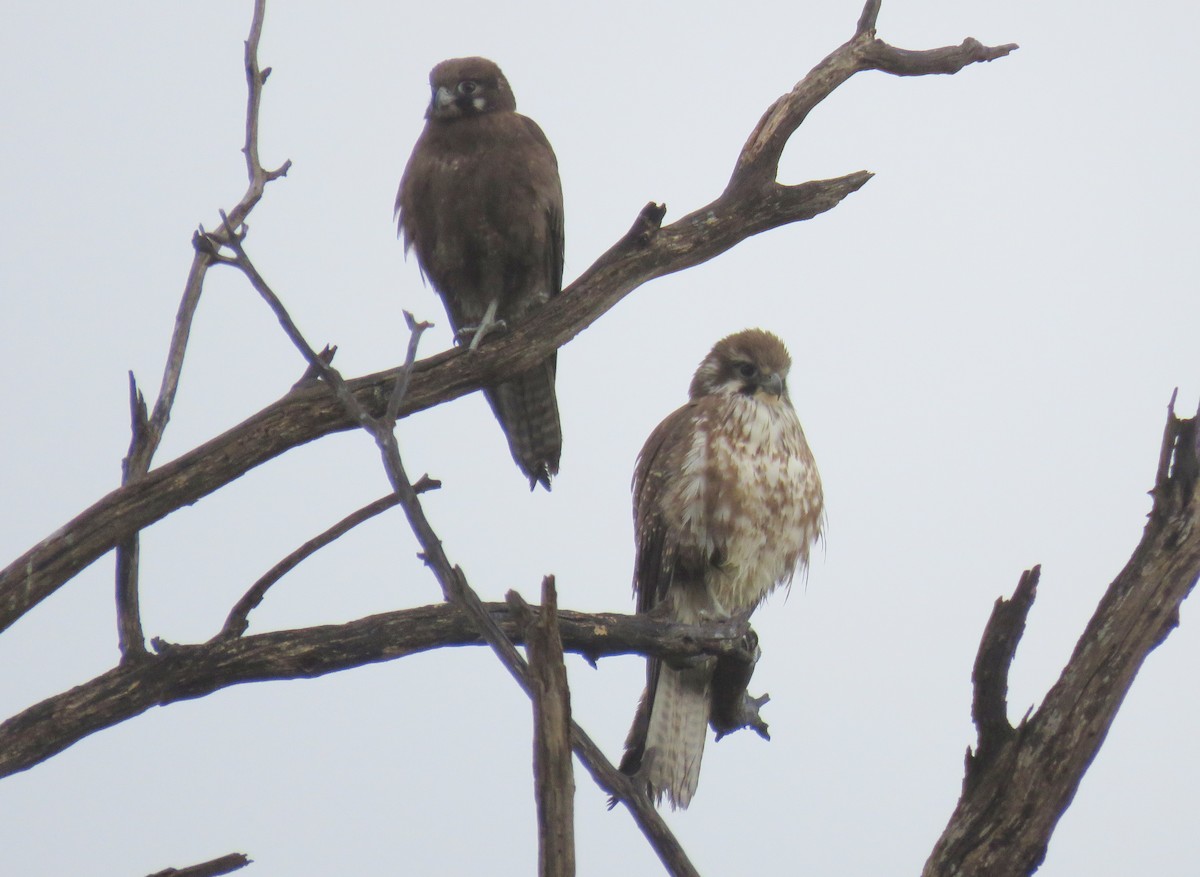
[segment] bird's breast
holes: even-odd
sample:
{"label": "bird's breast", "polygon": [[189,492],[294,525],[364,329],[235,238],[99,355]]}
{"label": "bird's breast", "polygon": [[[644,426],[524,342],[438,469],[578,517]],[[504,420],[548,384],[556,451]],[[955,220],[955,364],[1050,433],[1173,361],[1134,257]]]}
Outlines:
{"label": "bird's breast", "polygon": [[799,422],[791,406],[744,398],[731,398],[729,406],[706,424],[703,459],[702,504],[696,504],[693,513],[704,516],[707,539],[720,561],[711,578],[711,588],[718,602],[732,613],[753,608],[779,584],[790,581],[798,566],[806,564],[811,544],[817,539],[824,510],[819,476]]}

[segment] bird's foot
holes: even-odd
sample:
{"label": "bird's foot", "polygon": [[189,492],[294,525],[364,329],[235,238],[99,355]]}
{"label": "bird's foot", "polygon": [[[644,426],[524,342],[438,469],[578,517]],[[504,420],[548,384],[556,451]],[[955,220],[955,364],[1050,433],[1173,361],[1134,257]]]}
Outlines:
{"label": "bird's foot", "polygon": [[496,332],[502,332],[507,330],[507,323],[503,320],[494,320],[488,323],[472,326],[464,327],[455,333],[455,342],[460,345],[467,345],[468,350],[475,351],[485,337]]}
{"label": "bird's foot", "polygon": [[771,699],[767,693],[756,698],[743,691],[741,701],[736,705],[736,709],[724,711],[722,715],[714,714],[710,716],[710,725],[716,733],[716,740],[743,728],[749,728],[766,740],[770,740],[768,724],[761,716],[760,710]]}
{"label": "bird's foot", "polygon": [[466,343],[470,351],[476,350],[486,336],[495,332],[508,330],[505,320],[495,318],[499,301],[493,300],[489,305],[479,325],[463,327],[457,330],[455,334],[456,343],[462,344]]}

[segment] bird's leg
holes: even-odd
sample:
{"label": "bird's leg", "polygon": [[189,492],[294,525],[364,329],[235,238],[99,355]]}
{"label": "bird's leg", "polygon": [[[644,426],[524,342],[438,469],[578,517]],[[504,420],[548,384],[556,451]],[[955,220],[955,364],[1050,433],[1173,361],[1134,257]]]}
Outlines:
{"label": "bird's leg", "polygon": [[730,654],[717,659],[717,665],[713,675],[711,704],[709,722],[720,740],[723,736],[748,726],[765,739],[770,739],[767,724],[760,714],[760,708],[769,701],[769,696],[753,697],[746,690],[761,652],[756,634],[750,629],[744,638],[742,654]]}
{"label": "bird's leg", "polygon": [[498,299],[493,299],[489,305],[480,323],[476,326],[468,326],[460,328],[456,333],[456,341],[463,343],[468,337],[472,338],[467,346],[470,351],[474,351],[488,334],[507,329],[506,321],[494,319],[498,306]]}
{"label": "bird's leg", "polygon": [[710,712],[710,725],[716,733],[716,741],[744,727],[753,730],[762,738],[770,741],[769,725],[761,716],[760,709],[771,700],[768,694],[754,697],[743,691],[741,695],[741,701],[731,708],[719,711],[713,707]]}

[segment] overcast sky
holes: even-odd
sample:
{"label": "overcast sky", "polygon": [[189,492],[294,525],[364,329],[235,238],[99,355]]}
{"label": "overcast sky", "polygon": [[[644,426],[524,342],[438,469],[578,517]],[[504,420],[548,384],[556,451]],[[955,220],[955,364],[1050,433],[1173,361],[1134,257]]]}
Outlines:
{"label": "overcast sky", "polygon": [[[754,238],[713,262],[642,287],[560,353],[558,389],[566,442],[553,494],[529,494],[478,394],[401,422],[398,433],[409,469],[445,482],[425,505],[448,550],[486,600],[514,587],[533,600],[543,573],[556,573],[565,609],[632,611],[629,476],[645,435],[685,398],[692,370],[718,337],[752,325],[776,331],[794,355],[791,391],[825,481],[830,528],[805,583],[771,599],[754,618],[765,652],[751,689],[770,692],[771,743],[743,733],[708,747],[695,803],[668,818],[702,874],[915,875],[956,803],[968,744],[971,661],[995,597],[1011,593],[1023,568],[1043,563],[1042,585],[1014,665],[1009,704],[1018,719],[1055,679],[1097,601],[1141,537],[1168,398],[1177,385],[1184,413],[1200,395],[1195,48],[1200,12],[1189,2],[1092,6],[1055,0],[890,0],[879,18],[879,36],[900,47],[1019,42],[1015,55],[947,77],[856,76],[814,112],[783,156],[784,183],[870,170],[877,176],[831,213]],[[398,365],[407,339],[401,308],[439,323],[422,341],[425,355],[450,344],[442,307],[397,243],[391,214],[396,184],[423,121],[429,67],[446,57],[486,54],[504,67],[522,110],[540,122],[558,153],[566,202],[566,279],[573,279],[622,234],[647,200],[666,202],[669,222],[708,202],[724,187],[738,150],[763,110],[854,31],[857,0],[816,3],[318,3],[287,0],[269,9],[260,62],[273,68],[262,108],[263,163],[295,162],[252,215],[247,248],[313,344],[336,343],[346,376]],[[213,227],[244,190],[242,53],[251,3],[8,4],[0,37],[2,96],[0,324],[8,364],[0,445],[0,563],[6,563],[116,486],[128,441],[127,370],[155,393],[198,223]],[[244,850],[256,877],[361,873],[529,875],[536,867],[528,702],[487,650],[434,653],[309,681],[245,686],[145,714],[0,783],[0,872],[127,877]],[[243,590],[282,555],[387,489],[372,442],[346,433],[297,450],[147,530],[142,543],[146,634],[181,643],[209,638]],[[1048,850],[1045,876],[1192,875],[1200,858],[1197,669],[1200,647],[1194,607],[1185,604],[1181,627],[1151,656]],[[233,271],[213,270],[199,312],[177,403],[158,464],[226,430],[285,393],[304,366],[264,305]],[[356,530],[281,581],[251,618],[251,632],[344,620],[439,599],[398,510]],[[117,659],[110,555],[96,563],[0,637],[0,717],[107,670]],[[630,821],[577,770],[578,873],[654,875],[658,862]],[[616,758],[642,685],[642,661],[569,662],[576,719]]]}

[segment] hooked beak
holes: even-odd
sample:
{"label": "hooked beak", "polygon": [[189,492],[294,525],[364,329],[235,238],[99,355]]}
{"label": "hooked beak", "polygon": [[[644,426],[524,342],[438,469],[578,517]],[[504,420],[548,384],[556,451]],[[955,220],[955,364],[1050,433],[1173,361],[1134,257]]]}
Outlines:
{"label": "hooked beak", "polygon": [[782,396],[784,391],[784,382],[782,377],[774,372],[770,374],[763,376],[760,382],[760,388],[766,393],[778,398]]}
{"label": "hooked beak", "polygon": [[443,116],[453,114],[455,103],[455,95],[453,90],[446,86],[439,86],[433,93],[426,117]]}

